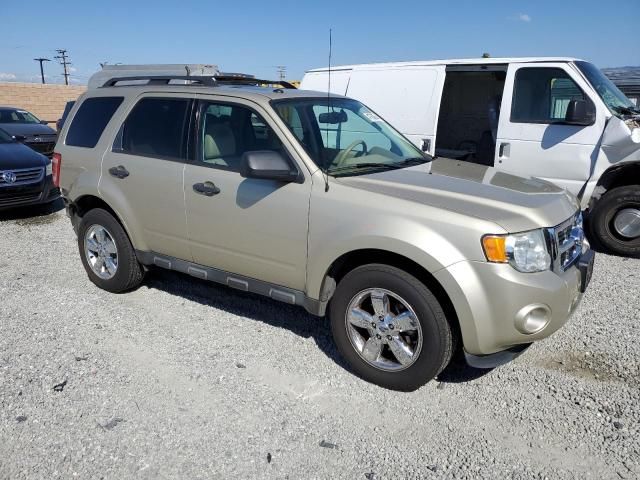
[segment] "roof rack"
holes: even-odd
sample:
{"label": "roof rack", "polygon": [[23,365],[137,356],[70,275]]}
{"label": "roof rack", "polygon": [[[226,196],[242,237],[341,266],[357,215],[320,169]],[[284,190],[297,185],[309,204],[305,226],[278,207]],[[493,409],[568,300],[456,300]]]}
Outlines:
{"label": "roof rack", "polygon": [[236,74],[230,74],[226,75],[206,76],[181,76],[175,75],[145,76],[147,75],[118,77],[111,78],[104,83],[101,87],[110,87],[117,86],[118,82],[147,81],[146,85],[168,85],[171,81],[176,80],[190,82],[190,85],[207,86],[212,87],[224,85],[273,86],[280,86],[286,89],[296,89],[296,87],[288,82],[280,80],[276,81],[272,80],[257,79],[250,76],[243,76]]}

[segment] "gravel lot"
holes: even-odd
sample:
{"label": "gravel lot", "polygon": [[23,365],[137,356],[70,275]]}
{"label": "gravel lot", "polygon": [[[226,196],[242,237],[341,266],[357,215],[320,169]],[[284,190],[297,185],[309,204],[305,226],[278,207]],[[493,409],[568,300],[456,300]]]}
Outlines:
{"label": "gravel lot", "polygon": [[408,394],[388,391],[361,381],[349,372],[335,353],[327,323],[299,309],[169,272],[153,271],[139,290],[118,296],[98,289],[87,279],[79,258],[73,231],[63,212],[29,218],[33,211],[0,216],[0,478],[293,478],[389,479],[394,478],[550,478],[634,479],[640,477],[640,261],[599,255],[591,287],[570,323],[550,339],[535,345],[517,361],[489,372],[454,366],[419,391]]}

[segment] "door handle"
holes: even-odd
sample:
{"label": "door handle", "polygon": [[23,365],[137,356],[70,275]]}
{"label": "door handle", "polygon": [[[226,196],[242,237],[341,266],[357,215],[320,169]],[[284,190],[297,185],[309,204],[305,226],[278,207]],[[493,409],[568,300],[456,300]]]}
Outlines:
{"label": "door handle", "polygon": [[109,170],[109,174],[116,178],[123,179],[129,176],[129,172],[128,171],[124,166],[120,165],[120,166],[110,168]]}
{"label": "door handle", "polygon": [[500,143],[498,157],[501,158],[506,158],[509,156],[510,150],[510,144],[508,143]]}
{"label": "door handle", "polygon": [[218,194],[221,190],[212,182],[208,181],[203,183],[197,183],[193,185],[193,189],[196,193],[207,196],[213,196]]}

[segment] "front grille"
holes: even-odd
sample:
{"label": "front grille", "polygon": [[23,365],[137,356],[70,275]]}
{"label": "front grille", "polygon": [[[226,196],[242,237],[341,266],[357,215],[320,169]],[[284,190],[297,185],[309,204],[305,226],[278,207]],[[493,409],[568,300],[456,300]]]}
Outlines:
{"label": "front grille", "polygon": [[[41,181],[44,175],[44,167],[36,167],[35,168],[31,168],[0,171],[0,187],[15,186],[27,184],[32,183],[36,183]],[[3,176],[4,172],[11,172],[15,174],[16,178],[15,182],[7,183]]]}
{"label": "front grille", "polygon": [[5,198],[0,198],[0,206],[4,207],[5,206],[19,205],[20,204],[40,200],[41,192],[36,194],[19,195]]}
{"label": "front grille", "polygon": [[558,270],[565,271],[573,265],[578,259],[582,253],[584,239],[584,235],[581,212],[577,214],[561,224],[548,230],[551,241],[551,248],[554,265],[554,270]]}
{"label": "front grille", "polygon": [[53,152],[55,146],[55,142],[25,142],[27,146],[40,153],[47,155]]}

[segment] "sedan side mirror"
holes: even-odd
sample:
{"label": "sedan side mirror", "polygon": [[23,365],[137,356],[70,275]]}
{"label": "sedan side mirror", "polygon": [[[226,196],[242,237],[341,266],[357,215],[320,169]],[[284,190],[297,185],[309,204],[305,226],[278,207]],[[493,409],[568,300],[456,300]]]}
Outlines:
{"label": "sedan side mirror", "polygon": [[295,182],[299,181],[299,173],[291,166],[289,162],[280,152],[263,150],[261,151],[253,151],[245,152],[242,156],[240,166],[240,175],[245,178],[264,179],[286,182]]}
{"label": "sedan side mirror", "polygon": [[41,120],[39,123],[43,125],[49,125],[47,124],[52,123],[50,122],[45,120]]}
{"label": "sedan side mirror", "polygon": [[584,126],[592,125],[595,121],[595,106],[590,100],[571,100],[568,105],[565,117],[565,124]]}

